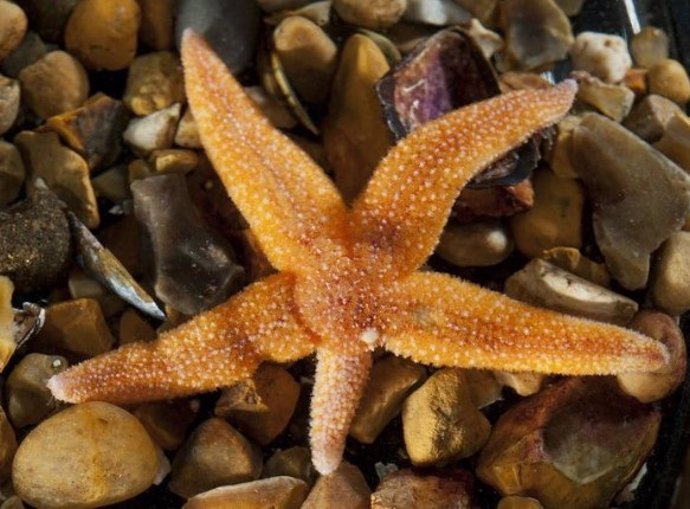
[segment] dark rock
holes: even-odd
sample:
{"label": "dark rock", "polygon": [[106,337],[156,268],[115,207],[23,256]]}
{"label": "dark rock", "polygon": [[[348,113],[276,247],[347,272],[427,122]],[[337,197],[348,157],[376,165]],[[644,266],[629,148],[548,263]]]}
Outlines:
{"label": "dark rock", "polygon": [[47,53],[47,49],[45,44],[41,38],[37,33],[30,30],[26,34],[19,46],[8,56],[1,62],[0,69],[5,74],[13,78],[17,78],[21,70],[37,61]]}
{"label": "dark rock", "polygon": [[17,0],[17,4],[21,6],[27,14],[31,25],[40,35],[44,39],[49,42],[61,43],[65,26],[72,10],[79,0]]}

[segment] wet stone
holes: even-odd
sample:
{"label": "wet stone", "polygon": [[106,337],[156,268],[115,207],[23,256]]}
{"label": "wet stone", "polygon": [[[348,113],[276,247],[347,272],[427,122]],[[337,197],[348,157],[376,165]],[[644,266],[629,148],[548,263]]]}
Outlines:
{"label": "wet stone", "polygon": [[67,284],[70,296],[74,299],[83,298],[92,298],[98,302],[104,315],[107,319],[123,311],[126,305],[118,296],[112,293],[99,282],[86,274],[80,268],[75,268],[70,272]]}
{"label": "wet stone", "polygon": [[509,230],[501,222],[478,222],[463,225],[457,224],[446,225],[435,252],[443,259],[459,267],[488,266],[498,264],[510,255],[514,246]]}
{"label": "wet stone", "polygon": [[22,7],[27,14],[32,28],[37,31],[44,40],[53,43],[62,43],[63,37],[64,29],[72,10],[79,0],[18,0],[16,3]]}
{"label": "wet stone", "polygon": [[555,0],[557,5],[558,5],[568,17],[577,15],[580,11],[585,0]]}
{"label": "wet stone", "polygon": [[404,469],[392,473],[384,477],[371,496],[371,509],[445,509],[449,508],[460,509],[469,509],[473,507],[471,494],[473,481],[471,473],[458,469],[448,470],[438,474],[418,473],[410,469]]}
{"label": "wet stone", "polygon": [[615,494],[630,480],[646,458],[656,439],[661,415],[654,409],[620,393],[604,379],[571,378],[560,382],[532,397],[518,403],[500,417],[495,426],[490,439],[480,454],[477,473],[480,479],[495,488],[503,495],[532,496],[541,501],[545,507],[556,507],[564,509],[592,509],[606,507]]}
{"label": "wet stone", "polygon": [[662,29],[651,26],[646,26],[639,32],[633,36],[630,45],[632,55],[636,65],[645,68],[650,68],[669,56],[669,41],[668,36]]}
{"label": "wet stone", "polygon": [[68,53],[61,51],[51,51],[35,62],[23,68],[18,77],[22,87],[22,98],[35,114],[44,119],[77,108],[82,105],[89,95],[89,83],[87,74],[80,62]]}
{"label": "wet stone", "polygon": [[181,64],[178,57],[174,53],[166,51],[160,51],[139,56],[135,58],[129,68],[126,88],[123,101],[136,116],[144,116],[168,107],[175,103],[180,103],[184,101],[185,95]]}
{"label": "wet stone", "polygon": [[300,479],[311,487],[317,479],[317,473],[311,461],[311,455],[310,451],[307,447],[295,446],[287,449],[278,451],[268,458],[264,465],[262,477],[266,478],[284,476]]}
{"label": "wet stone", "polygon": [[621,122],[628,114],[631,111],[635,98],[634,92],[625,86],[605,83],[597,78],[589,78],[580,81],[577,96],[579,100],[591,106],[608,117],[617,122]]}
{"label": "wet stone", "polygon": [[0,209],[1,209],[13,202],[18,196],[24,183],[25,173],[24,165],[19,152],[15,146],[7,142],[0,140]]}
{"label": "wet stone", "polygon": [[13,78],[17,78],[21,70],[27,66],[37,61],[47,53],[46,45],[37,33],[29,30],[26,34],[20,45],[8,56],[0,63],[0,70],[8,76]]}
{"label": "wet stone", "polygon": [[350,435],[360,442],[369,444],[373,443],[389,422],[400,413],[404,399],[422,382],[426,375],[425,368],[410,361],[394,356],[389,356],[375,362],[372,368],[368,384],[359,404],[357,411],[350,427]]}
{"label": "wet stone", "polygon": [[690,98],[690,79],[687,72],[680,62],[672,59],[664,59],[649,69],[648,77],[649,93],[663,96],[673,101],[682,106],[686,104]]}
{"label": "wet stone", "polygon": [[571,56],[574,69],[585,71],[608,83],[616,83],[621,81],[632,64],[632,60],[629,54],[626,41],[619,36],[595,32],[581,32],[575,39],[571,52]]}
{"label": "wet stone", "polygon": [[142,424],[154,442],[164,450],[176,450],[183,444],[188,429],[196,415],[189,400],[177,399],[176,400],[151,402],[138,405],[132,411]]}
{"label": "wet stone", "polygon": [[489,421],[477,410],[473,402],[462,369],[443,369],[434,373],[424,384],[405,400],[402,413],[403,433],[406,450],[413,464],[419,466],[443,464],[473,455],[481,448],[488,438],[491,428]]}
{"label": "wet stone", "polygon": [[320,509],[324,508],[335,509],[370,509],[370,490],[360,470],[357,467],[343,461],[335,471],[327,476],[323,476],[318,479],[301,508],[302,509]]}
{"label": "wet stone", "polygon": [[15,340],[16,328],[14,322],[15,313],[12,307],[12,295],[14,290],[14,286],[9,278],[0,275],[0,373],[4,369],[15,350],[17,345]]}
{"label": "wet stone", "polygon": [[146,155],[154,150],[171,148],[175,134],[177,123],[180,117],[180,104],[176,103],[164,109],[155,112],[143,117],[132,119],[126,129],[123,136],[126,143],[139,155]]}
{"label": "wet stone", "polygon": [[[134,182],[131,186],[134,198],[134,206],[137,219],[142,226],[153,256],[154,274],[154,290],[160,299],[182,313],[192,315],[225,301],[229,295],[238,290],[244,282],[244,270],[236,263],[233,248],[202,221],[190,199],[184,177],[176,173],[148,178]],[[170,203],[176,203],[176,208],[168,207]]]}
{"label": "wet stone", "polygon": [[657,306],[673,315],[679,315],[690,309],[690,295],[688,291],[690,287],[690,232],[682,231],[672,234],[664,243],[656,260],[651,283],[651,289],[654,301]]}
{"label": "wet stone", "polygon": [[261,9],[269,13],[300,8],[308,4],[311,0],[256,0]]}
{"label": "wet stone", "polygon": [[50,288],[65,277],[70,261],[71,244],[69,226],[59,203],[52,193],[38,190],[29,198],[4,211],[0,211],[0,273],[9,277],[14,282],[16,293],[26,293]]}
{"label": "wet stone", "polygon": [[261,452],[229,424],[218,418],[212,418],[203,422],[195,429],[174,458],[172,466],[172,475],[169,485],[171,491],[183,497],[188,498],[208,490],[224,485],[241,483],[256,480],[260,474],[262,466]]}
{"label": "wet stone", "polygon": [[20,89],[18,81],[0,75],[0,137],[11,128],[15,121],[19,112],[20,100]]}
{"label": "wet stone", "polygon": [[104,506],[128,499],[146,490],[155,479],[159,466],[159,460],[156,448],[144,429],[136,418],[124,410],[108,403],[90,402],[71,407],[44,421],[26,436],[16,454],[12,474],[14,487],[18,495],[31,505],[46,508],[65,508],[84,509]]}
{"label": "wet stone", "polygon": [[223,417],[235,425],[242,432],[262,445],[266,445],[275,439],[286,427],[296,407],[299,395],[300,387],[289,372],[278,366],[262,364],[250,379],[239,382],[223,390],[216,404],[214,412],[216,416]]}
{"label": "wet stone", "polygon": [[89,69],[115,71],[128,67],[135,55],[137,47],[137,36],[141,19],[141,14],[139,6],[136,0],[121,0],[114,2],[107,0],[81,0],[75,7],[71,14],[65,29],[65,45],[68,51],[74,55]]}
{"label": "wet stone", "polygon": [[376,30],[383,30],[393,25],[399,21],[405,12],[407,5],[407,0],[377,0],[373,1],[361,0],[333,0],[333,8],[344,21],[353,25]]}
{"label": "wet stone", "polygon": [[682,170],[628,130],[600,115],[587,114],[574,132],[574,160],[594,207],[593,218],[595,237],[612,276],[628,289],[642,288],[647,282],[651,254],[674,232],[679,230],[684,222],[690,208],[690,186],[687,175]]}
{"label": "wet stone", "polygon": [[576,249],[567,247],[557,247],[543,252],[541,258],[547,262],[600,286],[605,287],[610,286],[611,278],[606,267],[603,263],[597,263],[586,257]]}
{"label": "wet stone", "polygon": [[7,379],[4,390],[7,412],[12,423],[17,428],[22,428],[26,426],[37,424],[57,408],[58,403],[46,385],[47,380],[52,376],[64,371],[69,365],[65,357],[35,353],[30,353],[23,358],[10,373]]}
{"label": "wet stone", "polygon": [[139,34],[140,40],[149,47],[157,51],[167,50],[171,49],[173,42],[173,32],[174,0],[137,0],[141,10],[141,22]]}
{"label": "wet stone", "polygon": [[660,139],[664,133],[667,123],[678,113],[683,113],[678,105],[669,99],[659,95],[654,94],[650,94],[641,99],[637,105],[633,108],[623,122],[623,125],[641,138],[651,143]]}
{"label": "wet stone", "polygon": [[3,501],[0,505],[0,509],[25,509],[25,506],[22,501],[18,496],[14,495]]}
{"label": "wet stone", "polygon": [[188,500],[183,509],[215,509],[224,508],[251,509],[299,509],[307,495],[308,487],[303,480],[282,476],[229,486],[220,487],[197,495]]}
{"label": "wet stone", "polygon": [[653,146],[677,164],[687,172],[690,172],[690,153],[688,149],[690,145],[690,119],[682,111],[678,111],[667,122],[663,133],[661,137]]}
{"label": "wet stone", "polygon": [[0,63],[19,46],[26,32],[28,21],[25,13],[16,3],[5,0],[0,0]]}

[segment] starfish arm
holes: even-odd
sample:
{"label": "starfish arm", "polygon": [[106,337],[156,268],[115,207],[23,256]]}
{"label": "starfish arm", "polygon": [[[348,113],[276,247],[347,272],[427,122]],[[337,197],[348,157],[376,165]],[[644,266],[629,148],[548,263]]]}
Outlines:
{"label": "starfish arm", "polygon": [[57,399],[74,403],[92,400],[104,400],[119,404],[177,397],[215,389],[251,375],[260,362],[267,360],[282,362],[292,361],[309,355],[315,349],[315,340],[301,325],[296,318],[292,297],[293,277],[286,274],[277,274],[254,284],[227,302],[199,315],[183,325],[164,333],[156,341],[132,343],[108,353],[81,363],[51,378],[47,385]]}
{"label": "starfish arm", "polygon": [[371,352],[344,354],[321,347],[317,352],[317,366],[311,402],[311,421],[310,438],[313,464],[319,473],[326,475],[334,471],[340,464],[350,426],[368,378],[372,363]]}
{"label": "starfish arm", "polygon": [[202,38],[188,30],[183,37],[181,53],[184,67],[187,96],[197,124],[202,143],[214,167],[234,202],[250,225],[270,261],[277,269],[299,272],[311,263],[319,263],[319,254],[339,248],[345,227],[346,209],[343,201],[332,183],[319,167],[295,144],[271,125],[246,95],[239,84]]}
{"label": "starfish arm", "polygon": [[489,164],[529,137],[533,133],[558,121],[570,108],[576,89],[574,81],[568,80],[548,90],[527,90],[512,92],[462,108],[421,126],[392,149],[382,161],[368,185],[353,207],[350,229],[356,237],[358,256],[370,259],[370,264],[389,274],[394,278],[406,275],[418,268],[433,252],[446,221],[453,203],[468,180]]}
{"label": "starfish arm", "polygon": [[446,275],[427,273],[415,273],[395,287],[398,305],[383,335],[386,349],[398,355],[409,357],[416,361],[441,366],[540,372],[553,374],[590,375],[653,371],[663,366],[668,361],[668,352],[661,343],[631,330],[612,325],[574,317],[531,306]]}

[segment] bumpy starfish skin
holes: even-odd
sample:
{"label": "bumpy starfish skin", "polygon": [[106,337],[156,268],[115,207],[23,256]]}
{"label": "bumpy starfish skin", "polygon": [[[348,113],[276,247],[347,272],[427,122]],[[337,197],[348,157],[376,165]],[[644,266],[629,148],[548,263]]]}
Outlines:
{"label": "bumpy starfish skin", "polygon": [[431,365],[584,375],[657,370],[667,362],[668,353],[662,344],[630,330],[538,309],[445,275],[416,271],[434,249],[453,202],[463,186],[473,175],[538,129],[558,121],[569,109],[576,89],[570,81],[546,91],[513,92],[454,112],[417,129],[386,156],[350,212],[331,183],[311,160],[263,118],[219,60],[200,38],[187,32],[182,49],[188,97],[207,153],[232,197],[260,241],[269,259],[281,273],[256,283],[222,305],[163,335],[153,343],[129,345],[71,368],[49,380],[49,386],[56,397],[69,402],[103,399],[120,403],[179,396],[223,386],[250,375],[261,361],[283,362],[318,353],[311,412],[311,442],[314,466],[324,475],[333,471],[341,460],[347,432],[368,377],[374,348],[380,347]]}

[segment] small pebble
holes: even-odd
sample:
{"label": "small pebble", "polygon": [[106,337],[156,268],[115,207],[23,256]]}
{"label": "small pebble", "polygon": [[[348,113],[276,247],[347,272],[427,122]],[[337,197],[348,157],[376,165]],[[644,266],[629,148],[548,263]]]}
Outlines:
{"label": "small pebble", "polygon": [[22,501],[18,496],[14,495],[3,501],[0,505],[0,509],[25,509],[25,506]]}
{"label": "small pebble", "polygon": [[14,291],[14,286],[11,280],[7,277],[0,275],[0,373],[4,369],[15,350],[17,346],[15,338],[16,328],[14,323],[15,313],[12,307],[12,295]]}
{"label": "small pebble", "polygon": [[137,0],[141,10],[141,23],[139,33],[139,37],[142,42],[155,51],[170,50],[173,44],[174,0]]}
{"label": "small pebble", "polygon": [[196,151],[184,149],[163,149],[152,151],[148,159],[148,163],[154,175],[166,174],[171,173],[185,174],[195,169],[199,163],[199,158]]}
{"label": "small pebble", "polygon": [[495,370],[493,374],[498,383],[504,386],[509,387],[514,390],[517,395],[524,397],[538,393],[541,389],[546,375],[538,373],[522,372],[511,372]]}
{"label": "small pebble", "polygon": [[403,15],[407,7],[407,0],[333,0],[333,8],[344,21],[353,25],[376,30],[383,30],[393,25],[399,21]]}
{"label": "small pebble", "polygon": [[678,111],[670,118],[666,124],[661,138],[653,146],[687,172],[690,172],[690,119],[682,111]]}
{"label": "small pebble", "polygon": [[19,152],[13,144],[0,140],[0,210],[11,203],[18,197],[23,185],[25,177],[25,169]]}
{"label": "small pebble", "polygon": [[662,96],[653,94],[649,94],[639,101],[624,120],[623,125],[645,141],[654,142],[661,138],[669,121],[677,114],[682,112],[681,108],[674,102]]}
{"label": "small pebble", "polygon": [[452,0],[407,0],[407,7],[403,16],[404,20],[411,23],[418,23],[439,26],[443,26],[460,24],[464,25],[469,23],[473,19],[470,13],[461,7]]}
{"label": "small pebble", "polygon": [[20,45],[6,58],[0,64],[0,70],[8,76],[13,78],[17,78],[21,70],[27,66],[32,64],[45,55],[48,51],[46,45],[37,33],[30,30],[26,34]]}
{"label": "small pebble", "polygon": [[0,406],[0,482],[4,484],[11,479],[12,464],[17,448],[17,442],[15,433],[3,409]]}
{"label": "small pebble", "polygon": [[547,154],[546,158],[553,173],[560,178],[577,178],[577,171],[573,168],[572,157],[572,135],[573,131],[580,121],[580,117],[573,115],[566,115],[556,126],[557,132],[553,140],[553,144],[551,150]]}
{"label": "small pebble", "polygon": [[262,466],[261,452],[229,424],[220,418],[210,418],[202,423],[195,429],[175,456],[172,466],[172,475],[169,484],[170,491],[183,497],[188,498],[208,490],[228,484],[236,484],[255,480],[259,477]]}
{"label": "small pebble", "polygon": [[80,62],[68,53],[61,51],[51,51],[32,64],[23,68],[18,77],[22,87],[22,98],[39,118],[45,119],[79,107],[84,103],[88,96],[89,90],[89,82],[87,74]]}
{"label": "small pebble", "polygon": [[672,234],[664,243],[656,260],[651,283],[651,289],[654,302],[662,309],[673,315],[680,315],[690,309],[690,260],[690,232],[681,231]]}
{"label": "small pebble", "polygon": [[[258,106],[261,111],[268,119],[274,127],[281,129],[291,129],[297,125],[297,120],[286,106],[260,86],[251,86],[243,88],[245,92],[252,101]],[[192,143],[196,143],[201,144],[198,140],[198,134],[189,110],[187,110],[178,127],[178,134],[183,129],[182,122],[185,121],[185,117],[191,118],[192,136],[196,138]],[[177,138],[177,133],[175,141],[179,145]],[[186,146],[183,142],[181,145]]]}
{"label": "small pebble", "polygon": [[657,94],[665,97],[684,107],[690,98],[690,79],[686,70],[678,61],[671,59],[664,59],[649,69],[648,77],[649,91],[650,94]]}
{"label": "small pebble", "polygon": [[475,369],[466,369],[464,374],[470,394],[471,399],[477,409],[481,409],[501,399],[502,388],[491,371]]}
{"label": "small pebble", "polygon": [[300,509],[308,493],[308,486],[302,480],[284,476],[244,483],[231,486],[223,486],[197,495],[188,500],[182,509],[220,509],[225,508],[248,509]]}
{"label": "small pebble", "polygon": [[355,466],[343,461],[335,471],[327,476],[323,476],[318,479],[301,508],[302,509],[370,509],[369,501],[371,492],[360,470]]}
{"label": "small pebble", "polygon": [[441,236],[436,252],[440,257],[458,267],[479,267],[495,265],[507,258],[512,252],[514,245],[509,231],[502,223],[496,221],[492,222],[481,222],[466,224],[451,224],[447,225]]}
{"label": "small pebble", "polygon": [[469,12],[483,24],[487,26],[493,22],[499,2],[496,0],[454,0],[456,4],[460,5],[461,7]]}
{"label": "small pebble", "polygon": [[46,41],[55,44],[62,44],[64,31],[65,26],[74,7],[81,0],[21,0],[16,3],[21,5],[26,11],[33,29],[37,31],[41,38]]}
{"label": "small pebble", "polygon": [[70,295],[73,299],[84,298],[91,298],[97,301],[103,313],[104,317],[108,320],[114,316],[123,312],[126,307],[126,303],[116,295],[109,290],[101,283],[88,275],[79,268],[74,268],[70,273],[67,284]]}
{"label": "small pebble", "polygon": [[0,137],[12,127],[18,115],[20,103],[20,87],[18,81],[0,75]]}
{"label": "small pebble", "polygon": [[542,259],[562,269],[578,276],[602,287],[609,287],[611,283],[611,277],[604,263],[597,263],[586,257],[579,250],[568,247],[556,247],[543,252],[541,256]]}
{"label": "small pebble", "polygon": [[150,341],[156,338],[157,334],[154,328],[133,309],[129,308],[120,316],[118,331],[118,337],[120,345],[131,343],[137,341]]}
{"label": "small pebble", "polygon": [[119,0],[115,2],[108,0],[81,0],[76,6],[72,12],[65,28],[65,45],[68,51],[74,55],[89,69],[114,71],[127,68],[130,64],[135,55],[137,47],[137,36],[141,19],[141,12],[137,0]]}
{"label": "small pebble", "polygon": [[628,114],[631,110],[635,99],[635,93],[624,85],[619,85],[606,83],[597,78],[589,78],[580,81],[577,95],[577,99],[591,106],[608,117],[617,122],[621,122]]}
{"label": "small pebble", "polygon": [[310,488],[315,482],[317,477],[317,473],[311,461],[311,454],[309,448],[298,446],[293,447],[275,452],[266,462],[261,476],[265,478],[283,476],[287,476],[303,480]]}
{"label": "small pebble", "polygon": [[131,411],[139,420],[147,431],[154,442],[164,450],[177,450],[185,440],[188,429],[194,420],[197,413],[190,401],[183,399],[176,399],[168,401],[157,401],[140,404]]}
{"label": "small pebble", "polygon": [[[174,136],[174,144],[185,148],[198,149],[202,148],[202,147],[198,132],[191,109],[187,108],[181,118]],[[294,120],[292,127],[295,126]]]}
{"label": "small pebble", "polygon": [[571,49],[571,57],[574,69],[586,71],[608,83],[616,83],[621,81],[632,64],[632,60],[628,51],[626,41],[619,36],[595,32],[585,32],[578,34]]}
{"label": "small pebble", "polygon": [[624,85],[633,91],[637,99],[642,98],[647,95],[648,91],[647,77],[648,73],[648,69],[636,68],[632,68],[627,71],[621,84]]}
{"label": "small pebble", "polygon": [[636,65],[640,67],[648,69],[665,59],[669,58],[669,40],[667,35],[662,29],[651,26],[646,26],[639,32],[633,36],[630,45],[631,52]]}
{"label": "small pebble", "polygon": [[584,0],[555,0],[556,3],[563,11],[569,17],[577,15],[580,11],[584,3]]}
{"label": "small pebble", "polygon": [[136,116],[145,116],[170,106],[175,103],[184,103],[185,95],[181,63],[174,53],[167,51],[160,51],[139,56],[134,59],[129,68],[126,88],[123,101]]}
{"label": "small pebble", "polygon": [[179,120],[181,107],[178,102],[164,109],[155,112],[143,117],[132,119],[124,132],[123,136],[126,143],[139,155],[147,155],[153,150],[170,148],[172,145],[178,120]]}
{"label": "small pebble", "polygon": [[371,496],[371,509],[416,509],[420,508],[429,509],[470,509],[474,506],[471,499],[473,476],[468,472],[457,469],[444,471],[437,474],[416,472],[410,469],[402,469],[385,476]]}
{"label": "small pebble", "polygon": [[70,508],[94,508],[112,504],[131,498],[147,489],[155,479],[159,468],[159,459],[157,449],[140,423],[133,415],[118,407],[104,402],[89,402],[70,407],[44,421],[31,431],[21,443],[14,460],[12,471],[13,485],[18,495],[31,505],[47,509]]}
{"label": "small pebble", "polygon": [[0,0],[0,63],[19,46],[26,32],[28,21],[25,13],[16,3],[5,0]]}

